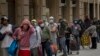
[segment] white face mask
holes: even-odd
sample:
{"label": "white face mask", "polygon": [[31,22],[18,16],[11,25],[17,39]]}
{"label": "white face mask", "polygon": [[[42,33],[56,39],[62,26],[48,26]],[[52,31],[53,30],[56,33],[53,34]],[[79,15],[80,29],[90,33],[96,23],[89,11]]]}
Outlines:
{"label": "white face mask", "polygon": [[41,27],[45,27],[44,26],[43,22],[42,24],[40,24]]}
{"label": "white face mask", "polygon": [[54,20],[50,20],[49,23],[54,23]]}
{"label": "white face mask", "polygon": [[34,23],[35,27],[37,24],[38,23]]}

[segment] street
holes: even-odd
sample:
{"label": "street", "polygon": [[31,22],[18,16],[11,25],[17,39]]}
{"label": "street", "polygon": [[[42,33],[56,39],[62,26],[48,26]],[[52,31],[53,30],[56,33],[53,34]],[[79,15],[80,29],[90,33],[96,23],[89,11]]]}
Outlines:
{"label": "street", "polygon": [[[73,52],[73,55],[68,55],[71,56],[100,56],[100,44],[98,44],[98,49],[94,50],[96,49],[91,49],[85,48],[87,49],[82,49],[80,50],[80,54],[78,55],[74,54],[77,52]],[[63,54],[61,53],[59,54],[57,55],[60,56]]]}

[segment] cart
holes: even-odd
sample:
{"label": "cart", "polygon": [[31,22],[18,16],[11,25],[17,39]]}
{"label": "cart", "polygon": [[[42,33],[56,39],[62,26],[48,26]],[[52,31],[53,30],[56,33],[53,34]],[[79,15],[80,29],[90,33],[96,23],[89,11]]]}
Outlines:
{"label": "cart", "polygon": [[84,49],[86,45],[87,46],[90,48],[91,40],[91,38],[88,33],[84,33],[81,38],[81,44]]}
{"label": "cart", "polygon": [[71,36],[70,39],[69,48],[70,46],[70,54],[74,54],[73,53],[74,50],[78,56],[79,52],[79,49],[78,44],[75,38],[73,37],[75,36]]}

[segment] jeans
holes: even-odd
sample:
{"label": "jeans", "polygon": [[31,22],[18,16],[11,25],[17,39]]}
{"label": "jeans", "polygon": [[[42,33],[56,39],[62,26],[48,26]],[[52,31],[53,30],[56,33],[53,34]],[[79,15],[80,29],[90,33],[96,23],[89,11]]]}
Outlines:
{"label": "jeans", "polygon": [[44,42],[42,42],[42,49],[43,55],[41,56],[45,56],[45,50],[47,55],[48,56],[52,56],[52,51],[50,46],[50,42],[48,41]]}
{"label": "jeans", "polygon": [[67,52],[66,45],[66,41],[65,37],[61,37],[60,39],[60,43],[64,56],[67,56]]}
{"label": "jeans", "polygon": [[80,40],[79,35],[74,35],[75,38],[77,43],[77,50],[80,50]]}
{"label": "jeans", "polygon": [[60,38],[57,38],[57,42],[59,50],[62,51],[62,49],[60,43]]}
{"label": "jeans", "polygon": [[67,51],[69,54],[70,47],[69,43],[70,45],[70,39],[66,39],[67,50],[69,51]]}

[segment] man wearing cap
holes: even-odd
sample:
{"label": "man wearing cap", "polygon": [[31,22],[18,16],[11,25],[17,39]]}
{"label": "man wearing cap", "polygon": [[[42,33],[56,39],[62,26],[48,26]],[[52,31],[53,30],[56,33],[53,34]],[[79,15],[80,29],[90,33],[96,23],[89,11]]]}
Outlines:
{"label": "man wearing cap", "polygon": [[38,25],[36,20],[34,19],[31,21],[34,27],[34,33],[31,35],[30,40],[30,44],[31,52],[31,56],[40,56],[38,52],[38,49],[41,45],[41,29]]}
{"label": "man wearing cap", "polygon": [[9,19],[7,17],[3,17],[1,18],[2,28],[1,26],[0,32],[1,34],[5,34],[5,36],[3,40],[2,41],[1,46],[3,54],[2,56],[9,56],[8,51],[7,53],[7,48],[10,47],[11,43],[12,43],[13,39],[11,36],[13,32],[12,27],[11,23],[10,25],[9,23]]}

